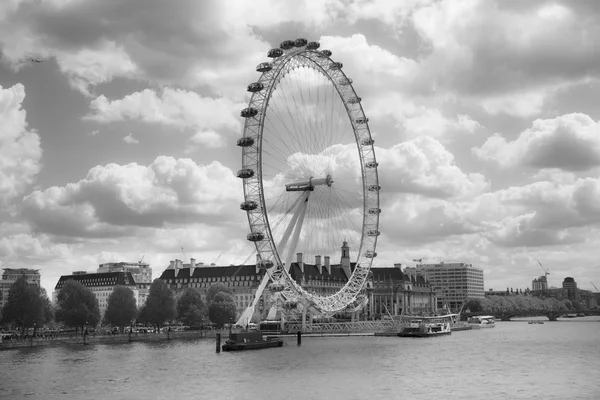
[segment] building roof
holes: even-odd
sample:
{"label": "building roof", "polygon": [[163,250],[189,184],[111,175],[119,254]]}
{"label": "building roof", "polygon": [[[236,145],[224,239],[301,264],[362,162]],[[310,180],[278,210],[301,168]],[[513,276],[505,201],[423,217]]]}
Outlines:
{"label": "building roof", "polygon": [[62,275],[55,287],[55,291],[61,289],[67,281],[72,280],[76,281],[87,287],[93,287],[114,286],[118,285],[123,286],[136,286],[135,282],[131,273],[129,272],[109,272],[105,273],[93,273],[77,275]]}
{"label": "building roof", "polygon": [[[177,278],[202,278],[234,276],[252,276],[257,275],[261,276],[265,274],[264,270],[259,270],[257,273],[255,265],[244,265],[240,266],[229,266],[225,267],[221,266],[201,266],[195,267],[191,277],[190,274],[191,268],[187,267],[177,269]],[[175,279],[175,269],[165,269],[159,278],[160,280]]]}

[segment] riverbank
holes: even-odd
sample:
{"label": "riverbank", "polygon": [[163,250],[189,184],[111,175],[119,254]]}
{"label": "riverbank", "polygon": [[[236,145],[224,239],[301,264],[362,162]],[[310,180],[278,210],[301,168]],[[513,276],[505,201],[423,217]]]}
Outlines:
{"label": "riverbank", "polygon": [[159,333],[140,333],[108,335],[96,335],[92,334],[84,336],[79,335],[50,337],[34,337],[17,339],[3,340],[0,344],[0,350],[5,350],[19,348],[28,348],[50,346],[76,346],[96,344],[113,344],[118,343],[141,342],[204,338],[209,337],[215,337],[216,331],[195,330],[193,331],[174,331]]}

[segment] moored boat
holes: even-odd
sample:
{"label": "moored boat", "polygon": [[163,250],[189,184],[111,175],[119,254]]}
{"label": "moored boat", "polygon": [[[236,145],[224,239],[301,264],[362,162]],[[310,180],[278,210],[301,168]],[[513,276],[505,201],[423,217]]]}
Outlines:
{"label": "moored boat", "polygon": [[544,324],[544,321],[540,320],[531,320],[527,322],[530,324]]}
{"label": "moored boat", "polygon": [[442,316],[427,317],[419,316],[403,317],[403,323],[398,334],[399,337],[427,337],[450,334],[451,332],[451,326],[452,316],[448,315],[444,315]]}
{"label": "moored boat", "polygon": [[495,327],[495,320],[493,316],[474,316],[469,318],[467,322],[473,329],[486,328],[491,328]]}
{"label": "moored boat", "polygon": [[234,351],[253,350],[276,347],[283,347],[283,340],[278,338],[270,338],[264,339],[261,331],[252,331],[250,332],[229,333],[229,338],[222,346],[222,351]]}

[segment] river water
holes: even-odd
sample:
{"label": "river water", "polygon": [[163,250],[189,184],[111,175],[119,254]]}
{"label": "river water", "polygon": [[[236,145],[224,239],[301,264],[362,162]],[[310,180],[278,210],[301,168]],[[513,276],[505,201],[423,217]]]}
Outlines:
{"label": "river water", "polygon": [[285,347],[255,351],[216,354],[214,339],[142,343],[22,349],[0,352],[0,399],[246,399],[464,399],[600,399],[600,317],[586,317],[541,324],[528,324],[524,321],[498,322],[496,328],[456,332],[447,336],[432,338],[364,337],[322,338],[303,337],[302,346],[298,347],[295,338],[288,338]]}

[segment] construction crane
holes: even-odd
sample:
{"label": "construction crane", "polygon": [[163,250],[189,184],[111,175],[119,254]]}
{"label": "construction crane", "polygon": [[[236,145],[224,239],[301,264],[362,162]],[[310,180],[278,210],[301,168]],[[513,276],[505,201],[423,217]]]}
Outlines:
{"label": "construction crane", "polygon": [[141,264],[143,260],[145,255],[142,255],[141,259],[138,261],[138,264]]}
{"label": "construction crane", "polygon": [[547,276],[550,275],[550,274],[547,269],[545,269],[539,260],[536,260],[542,269],[545,273],[546,278],[547,280]]}
{"label": "construction crane", "polygon": [[595,288],[596,292],[600,292],[596,286],[595,286],[593,282],[590,282],[594,288]]}

